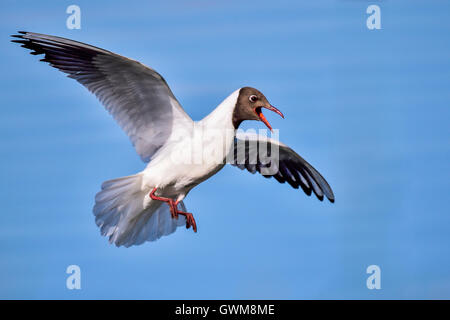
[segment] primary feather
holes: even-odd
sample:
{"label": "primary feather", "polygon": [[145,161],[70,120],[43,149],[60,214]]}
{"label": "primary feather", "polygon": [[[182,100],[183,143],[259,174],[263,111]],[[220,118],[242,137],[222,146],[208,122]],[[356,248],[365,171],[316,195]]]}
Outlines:
{"label": "primary feather", "polygon": [[96,96],[127,134],[141,158],[144,162],[148,162],[153,154],[164,145],[171,135],[174,121],[179,125],[191,125],[192,121],[179,104],[163,77],[154,70],[138,62],[103,49],[72,40],[59,37],[29,32],[18,32],[21,34],[13,36],[21,40],[12,40],[31,50],[34,55],[44,54],[43,61],[60,70],[83,85]]}

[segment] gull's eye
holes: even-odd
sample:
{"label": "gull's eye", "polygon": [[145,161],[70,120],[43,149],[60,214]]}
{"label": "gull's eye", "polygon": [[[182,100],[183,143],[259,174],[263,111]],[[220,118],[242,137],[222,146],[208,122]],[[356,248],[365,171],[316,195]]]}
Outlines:
{"label": "gull's eye", "polygon": [[258,99],[259,98],[255,95],[251,95],[249,98],[249,101],[252,102],[256,102]]}

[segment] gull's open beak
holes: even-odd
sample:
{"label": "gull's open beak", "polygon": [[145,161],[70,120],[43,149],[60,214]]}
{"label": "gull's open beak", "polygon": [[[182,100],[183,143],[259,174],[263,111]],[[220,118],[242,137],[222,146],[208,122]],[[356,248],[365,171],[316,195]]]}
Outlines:
{"label": "gull's open beak", "polygon": [[267,105],[269,106],[257,107],[255,108],[255,112],[262,122],[269,128],[271,132],[273,132],[272,128],[270,124],[267,120],[263,114],[261,109],[264,108],[265,108],[274,112],[278,114],[283,118],[284,118],[284,116],[280,110],[271,105]]}

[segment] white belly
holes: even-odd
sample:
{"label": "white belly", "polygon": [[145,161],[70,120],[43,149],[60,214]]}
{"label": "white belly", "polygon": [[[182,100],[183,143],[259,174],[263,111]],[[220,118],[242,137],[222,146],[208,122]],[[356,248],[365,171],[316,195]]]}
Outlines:
{"label": "white belly", "polygon": [[193,134],[183,138],[181,141],[171,142],[155,156],[144,171],[143,183],[150,189],[155,187],[159,190],[158,194],[164,196],[173,198],[178,200],[182,200],[190,190],[216,173],[224,167],[226,154],[234,138],[234,133],[227,132],[228,136],[227,138],[216,133],[211,137],[206,137],[203,131],[201,136]]}

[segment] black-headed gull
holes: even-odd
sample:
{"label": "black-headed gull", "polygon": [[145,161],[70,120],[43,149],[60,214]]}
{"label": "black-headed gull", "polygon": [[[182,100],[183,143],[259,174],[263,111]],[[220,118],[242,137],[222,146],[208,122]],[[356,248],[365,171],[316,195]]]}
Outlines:
{"label": "black-headed gull", "polygon": [[261,135],[236,132],[243,120],[260,120],[271,130],[271,126],[261,111],[263,107],[284,116],[279,110],[272,106],[261,92],[253,88],[246,87],[236,90],[205,118],[194,122],[183,110],[163,77],[154,70],[136,61],[93,46],[60,37],[28,32],[19,32],[12,41],[20,43],[35,55],[44,54],[43,60],[76,80],[97,96],[100,101],[128,135],[141,159],[148,163],[145,169],[137,174],[104,182],[95,198],[94,214],[102,235],[109,237],[109,241],[118,246],[139,245],[146,241],[152,241],[174,232],[178,226],[185,225],[197,231],[196,223],[192,214],[187,212],[183,200],[190,190],[219,171],[227,162],[254,173],[259,172],[265,177],[273,177],[281,183],[287,182],[294,188],[301,187],[308,196],[313,192],[321,201],[325,196],[334,203],[333,191],[323,177],[308,163],[290,148],[274,139]]}

